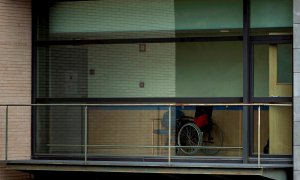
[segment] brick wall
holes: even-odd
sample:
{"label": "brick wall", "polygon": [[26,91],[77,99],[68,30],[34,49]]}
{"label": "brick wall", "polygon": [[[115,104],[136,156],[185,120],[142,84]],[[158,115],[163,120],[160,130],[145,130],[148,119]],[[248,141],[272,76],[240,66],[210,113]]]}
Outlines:
{"label": "brick wall", "polygon": [[[0,79],[0,104],[9,103],[31,103],[31,0],[0,0]],[[30,108],[21,108],[11,107],[9,110],[9,144],[8,159],[28,159],[30,156],[30,125],[31,121],[30,116]],[[0,164],[0,180],[29,179],[30,175],[12,170],[7,169],[4,164]],[[1,118],[0,119],[0,157],[2,161],[4,157],[4,137],[5,118]],[[0,116],[5,117],[5,108],[1,107],[0,110]]]}

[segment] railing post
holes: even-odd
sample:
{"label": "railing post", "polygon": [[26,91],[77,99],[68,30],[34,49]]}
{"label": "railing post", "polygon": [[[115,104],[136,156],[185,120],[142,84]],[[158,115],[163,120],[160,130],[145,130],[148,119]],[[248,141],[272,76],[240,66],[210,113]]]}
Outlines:
{"label": "railing post", "polygon": [[258,106],[258,160],[257,158],[258,163],[258,167],[260,167],[260,147],[261,149],[260,144],[261,139],[260,141],[261,137],[260,139],[261,133],[261,106]]}
{"label": "railing post", "polygon": [[171,156],[171,114],[172,112],[171,111],[172,109],[170,104],[169,109],[169,129],[168,134],[169,132],[168,137],[168,162],[170,166],[171,158],[170,160]]}
{"label": "railing post", "polygon": [[84,163],[87,164],[87,105],[85,106],[84,115]]}
{"label": "railing post", "polygon": [[6,118],[5,133],[5,159],[7,162],[8,158],[8,104],[6,107]]}

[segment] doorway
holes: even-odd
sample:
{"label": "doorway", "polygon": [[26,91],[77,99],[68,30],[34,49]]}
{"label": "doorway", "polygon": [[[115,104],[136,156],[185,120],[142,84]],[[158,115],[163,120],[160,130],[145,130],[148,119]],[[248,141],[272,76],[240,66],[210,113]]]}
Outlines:
{"label": "doorway", "polygon": [[[269,109],[269,154],[292,154],[292,107],[284,107],[270,106]],[[288,50],[282,50],[279,48],[288,48],[290,47],[277,44],[270,44],[269,47],[269,97],[292,97],[292,84],[288,77],[279,77],[282,76],[288,76],[287,69],[283,68],[284,63],[289,63],[287,54],[280,58],[280,50],[288,52]],[[279,59],[281,58],[287,58],[285,59]]]}
{"label": "doorway", "polygon": [[[292,44],[268,43],[269,44],[253,44],[253,76],[254,74],[253,90],[254,102],[272,103],[281,104],[287,102],[282,98],[292,97]],[[292,155],[292,106],[268,106],[261,109],[261,115],[261,153],[273,155]],[[253,152],[257,154],[257,110],[254,109],[253,138]]]}

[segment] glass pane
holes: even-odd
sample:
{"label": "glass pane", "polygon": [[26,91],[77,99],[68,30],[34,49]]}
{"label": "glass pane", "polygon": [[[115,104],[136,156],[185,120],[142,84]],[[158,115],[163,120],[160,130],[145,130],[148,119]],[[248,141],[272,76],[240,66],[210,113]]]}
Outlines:
{"label": "glass pane", "polygon": [[[243,81],[242,42],[196,42],[194,43],[178,43],[176,46],[176,97],[243,97],[242,83]],[[219,89],[227,89],[225,91]]]}
{"label": "glass pane", "polygon": [[36,151],[35,153],[44,155],[48,154],[59,155],[69,155],[81,157],[83,158],[84,150],[84,108],[77,106],[40,106],[35,108],[37,114],[35,143]]}
{"label": "glass pane", "polygon": [[[198,43],[157,43],[135,44],[80,45],[74,46],[68,45],[52,46],[39,48],[37,80],[38,82],[38,97],[65,98],[87,98],[85,97],[98,98],[131,97],[242,97],[242,42],[200,42]],[[225,87],[226,91],[219,91]]]}
{"label": "glass pane", "polygon": [[[88,153],[89,156],[125,156],[129,157],[165,155],[168,151],[168,140],[169,130],[168,126],[169,121],[168,112],[169,107],[163,106],[90,106],[88,109],[88,146],[89,144]],[[174,127],[171,127],[171,135],[174,136]],[[175,144],[174,137],[172,139],[172,147]],[[173,115],[172,117],[175,123],[175,118]],[[174,153],[174,148],[172,151],[172,156]]]}
{"label": "glass pane", "polygon": [[[41,106],[37,107],[37,111],[35,145],[35,153],[39,155],[61,155],[65,157],[79,157],[84,158],[85,150],[85,135],[87,132],[87,150],[88,156],[121,156],[136,157],[141,155],[146,156],[158,155],[161,153],[168,152],[166,146],[168,134],[168,128],[169,118],[167,114],[169,107],[163,106],[88,106],[85,112],[85,106],[64,106],[55,105],[51,106]],[[171,116],[174,121],[171,130],[174,137],[175,120],[176,116]],[[87,122],[88,125],[85,129],[85,117],[88,117]],[[175,140],[173,136],[172,146],[174,146]],[[174,107],[171,112],[175,112]]]}
{"label": "glass pane", "polygon": [[[229,107],[221,106],[191,106],[179,107],[157,106],[95,106],[91,105],[87,107],[87,111],[85,111],[85,106],[78,106],[55,105],[51,106],[42,106],[36,107],[37,118],[36,120],[35,153],[39,155],[72,155],[72,157],[84,157],[85,133],[87,129],[87,152],[89,157],[95,156],[99,157],[104,156],[125,156],[129,157],[148,156],[169,156],[169,142],[171,146],[171,156],[183,156],[187,155],[200,156],[221,156],[242,157],[242,107],[234,106]],[[192,124],[198,138],[197,138],[199,145],[192,154],[188,154],[187,148],[178,146],[185,146],[186,142],[180,135],[184,134],[183,129],[187,123]],[[84,127],[85,121],[85,117],[87,117],[87,128]],[[200,119],[207,122],[201,124]],[[205,119],[201,118],[205,115]]]}
{"label": "glass pane", "polygon": [[254,96],[257,97],[268,97],[269,95],[269,45],[254,45]]}
{"label": "glass pane", "polygon": [[174,43],[151,43],[149,44],[119,44],[97,45],[63,46],[50,46],[47,48],[39,48],[39,58],[38,81],[39,97],[75,97],[80,98],[93,97],[97,98],[122,97],[175,97],[175,53],[176,49]]}
{"label": "glass pane", "polygon": [[292,83],[293,61],[293,48],[291,44],[280,44],[282,45],[278,45],[278,53],[277,51],[278,60],[277,73],[278,71],[277,78],[277,82],[280,83]]}
{"label": "glass pane", "polygon": [[[265,106],[261,107],[260,118],[260,154],[281,155],[292,155],[292,107],[285,107],[281,106],[277,107],[271,106],[269,107]],[[254,132],[253,151],[256,155],[258,151],[258,110],[256,106],[254,113]]]}
{"label": "glass pane", "polygon": [[40,14],[39,25],[40,31],[39,39],[91,39],[134,38],[165,37],[175,37],[175,19],[174,0],[155,0],[151,1],[145,0],[91,0],[89,1],[59,1],[53,2],[44,9]]}
{"label": "glass pane", "polygon": [[254,47],[254,97],[292,97],[292,70],[293,72],[292,65],[292,44],[279,44],[273,45],[275,44],[270,45],[266,44],[255,44]]}
{"label": "glass pane", "polygon": [[88,93],[88,76],[87,72],[88,64],[88,53],[87,49],[76,46],[52,46],[50,47],[42,47],[38,48],[38,70],[37,75],[38,93],[38,97],[53,97],[78,98],[87,97]]}
{"label": "glass pane", "polygon": [[217,36],[238,35],[242,35],[241,31],[243,24],[243,2],[239,0],[213,0],[215,1],[207,0],[200,0],[202,1],[194,0],[175,0],[175,15],[176,29],[178,34],[184,33],[185,36],[188,32],[192,34],[196,32],[208,36]]}
{"label": "glass pane", "polygon": [[[211,156],[242,157],[242,112],[243,108],[238,106],[224,107],[226,106],[189,106],[181,109],[186,117],[179,118],[177,125],[177,141],[178,145],[177,154],[179,156],[187,156],[185,155],[194,156]],[[199,132],[196,130],[199,129]]]}
{"label": "glass pane", "polygon": [[38,8],[42,8],[38,21],[38,40],[53,39],[107,39],[169,37],[189,35],[206,36],[207,33],[216,36],[223,36],[241,34],[243,15],[243,11],[242,1],[238,0],[214,0],[216,1],[204,0],[200,1],[194,0],[138,0],[96,0],[92,1],[61,1],[53,2],[47,6],[41,4]]}
{"label": "glass pane", "polygon": [[292,19],[293,9],[293,1],[291,0],[251,0],[251,28],[263,28],[284,27],[292,27],[292,23],[293,17]]}

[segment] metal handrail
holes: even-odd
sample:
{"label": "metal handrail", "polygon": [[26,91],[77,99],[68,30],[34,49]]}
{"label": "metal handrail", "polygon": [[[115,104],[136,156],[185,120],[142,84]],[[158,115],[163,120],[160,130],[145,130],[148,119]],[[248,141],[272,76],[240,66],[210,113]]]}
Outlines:
{"label": "metal handrail", "polygon": [[91,147],[109,147],[122,148],[126,147],[129,148],[135,147],[133,148],[151,148],[155,147],[164,148],[176,148],[181,147],[188,148],[192,148],[194,147],[204,149],[243,149],[243,147],[239,147],[237,146],[235,147],[231,146],[227,147],[211,146],[171,146],[173,145],[168,146],[164,146],[158,145],[160,146],[156,146],[150,145],[152,146],[142,145],[124,145],[126,144],[120,145],[85,145],[67,144],[49,144],[46,146],[59,147],[86,147],[84,146]]}
{"label": "metal handrail", "polygon": [[291,106],[294,104],[290,103],[136,103],[131,104],[125,103],[103,104],[104,103],[98,104],[85,104],[87,103],[82,104],[78,103],[66,104],[61,103],[63,104],[58,103],[54,104],[21,104],[23,103],[17,104],[0,104],[0,106]]}

